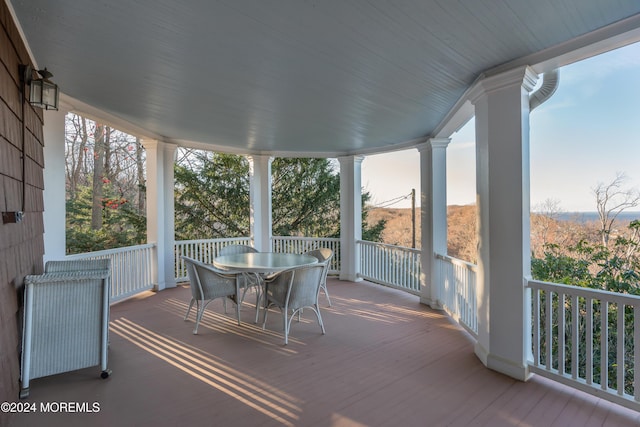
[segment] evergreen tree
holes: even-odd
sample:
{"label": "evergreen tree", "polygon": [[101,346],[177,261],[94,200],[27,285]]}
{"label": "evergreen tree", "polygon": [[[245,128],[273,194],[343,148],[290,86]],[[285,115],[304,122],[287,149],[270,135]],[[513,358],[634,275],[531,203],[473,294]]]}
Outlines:
{"label": "evergreen tree", "polygon": [[[196,151],[187,151],[179,160],[175,169],[176,191],[176,240],[249,236],[249,163],[243,156]],[[275,158],[272,164],[272,211],[273,234],[281,236],[338,237],[340,232],[340,217],[339,198],[340,178],[330,160],[310,158]],[[369,228],[366,224],[366,212],[363,208],[363,238],[379,242],[384,228],[384,220]],[[363,204],[371,198],[366,192],[363,196]]]}
{"label": "evergreen tree", "polygon": [[174,174],[175,180],[175,240],[185,240],[248,236],[250,212],[249,195],[249,165],[246,159],[239,156],[199,151],[189,151],[175,166]]}
{"label": "evergreen tree", "polygon": [[100,219],[102,226],[96,230],[92,226],[93,198],[91,186],[79,187],[75,197],[66,201],[66,241],[67,253],[72,254],[136,245],[146,243],[146,218],[135,209],[131,207],[128,200],[115,194],[111,185],[105,184],[103,197],[100,201]]}

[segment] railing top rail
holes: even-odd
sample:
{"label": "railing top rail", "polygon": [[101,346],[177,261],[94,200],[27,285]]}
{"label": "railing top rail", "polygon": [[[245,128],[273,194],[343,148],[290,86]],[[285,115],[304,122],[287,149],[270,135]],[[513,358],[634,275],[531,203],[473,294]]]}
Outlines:
{"label": "railing top rail", "polygon": [[289,240],[312,241],[325,241],[338,242],[341,240],[338,238],[314,237],[292,236],[272,236],[273,241],[274,240]]}
{"label": "railing top rail", "polygon": [[599,299],[626,305],[635,305],[640,303],[640,296],[624,294],[597,289],[580,287],[572,285],[568,285],[527,279],[527,287],[556,292],[561,290],[566,294],[576,295],[582,297]]}
{"label": "railing top rail", "polygon": [[363,240],[357,240],[356,243],[370,246],[374,246],[387,248],[392,249],[397,249],[413,253],[419,254],[422,252],[421,249],[412,248],[396,245],[382,243]]}
{"label": "railing top rail", "polygon": [[250,240],[250,237],[235,237],[231,238],[214,238],[206,239],[184,240],[179,240],[175,241],[175,244],[193,244],[213,242],[222,242],[220,243],[230,242]]}
{"label": "railing top rail", "polygon": [[478,265],[456,258],[450,256],[437,253],[434,253],[434,258],[439,259],[452,263],[452,264],[468,268],[470,270],[477,272]]}
{"label": "railing top rail", "polygon": [[137,250],[149,249],[154,247],[157,245],[154,243],[148,243],[143,245],[127,246],[126,247],[90,252],[86,252],[78,254],[74,254],[66,255],[64,259],[81,259],[91,257],[95,257],[111,255],[120,253],[131,252]]}

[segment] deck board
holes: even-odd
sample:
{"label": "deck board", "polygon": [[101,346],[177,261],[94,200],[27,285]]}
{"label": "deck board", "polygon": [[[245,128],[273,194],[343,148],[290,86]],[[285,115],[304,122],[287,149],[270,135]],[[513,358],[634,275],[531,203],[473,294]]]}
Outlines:
{"label": "deck board", "polygon": [[186,286],[145,294],[111,307],[109,364],[114,374],[107,380],[98,379],[98,367],[32,380],[29,402],[99,402],[100,413],[22,414],[13,417],[11,426],[162,426],[185,425],[244,426],[468,426],[640,426],[638,413],[537,376],[525,384],[484,368],[474,355],[471,339],[442,313],[421,305],[417,296],[364,282],[343,282],[332,279],[328,283],[333,305],[330,309],[321,298],[322,314],[328,334],[322,335],[311,310],[305,310],[301,323],[293,321],[289,346],[283,346],[281,315],[270,311],[266,330],[253,323],[254,309],[248,302],[242,307],[242,326],[237,325],[231,303],[226,315],[219,300],[209,305],[197,335],[192,334],[194,313],[189,322],[182,321],[191,295]]}

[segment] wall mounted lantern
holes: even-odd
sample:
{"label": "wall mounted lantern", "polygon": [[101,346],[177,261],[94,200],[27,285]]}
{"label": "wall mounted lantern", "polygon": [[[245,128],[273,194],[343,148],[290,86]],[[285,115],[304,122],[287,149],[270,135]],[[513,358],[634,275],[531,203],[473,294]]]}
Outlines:
{"label": "wall mounted lantern", "polygon": [[[29,101],[31,105],[48,110],[58,110],[59,90],[57,85],[48,79],[54,75],[45,68],[42,70],[35,70],[29,65],[20,65],[20,75],[22,86],[29,85]],[[35,71],[40,78],[33,78]]]}
{"label": "wall mounted lantern", "polygon": [[[19,64],[19,71],[20,87],[19,89],[22,112],[21,118],[22,122],[21,130],[22,142],[22,210],[18,211],[7,211],[1,212],[2,220],[2,224],[18,223],[22,222],[26,205],[25,197],[26,193],[26,179],[25,172],[26,168],[25,141],[25,132],[26,124],[25,122],[26,86],[29,86],[29,102],[33,106],[49,110],[58,110],[59,93],[58,86],[49,80],[53,75],[45,68],[42,70],[35,70],[29,65],[25,65]],[[34,70],[38,77],[34,78]]]}

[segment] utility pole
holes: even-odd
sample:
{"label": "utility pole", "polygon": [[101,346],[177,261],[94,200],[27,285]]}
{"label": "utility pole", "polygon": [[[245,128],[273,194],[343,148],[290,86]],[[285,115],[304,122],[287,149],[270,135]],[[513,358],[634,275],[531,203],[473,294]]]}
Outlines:
{"label": "utility pole", "polygon": [[415,193],[415,189],[412,189],[411,194],[412,200],[411,198],[412,212],[412,248],[416,248],[416,212]]}

